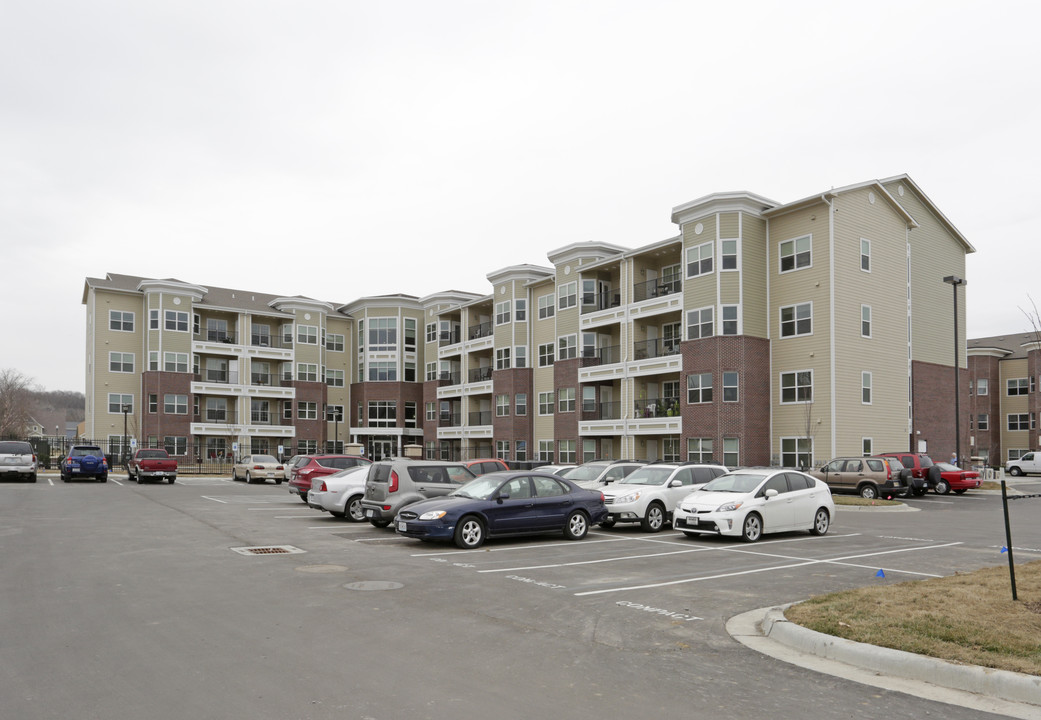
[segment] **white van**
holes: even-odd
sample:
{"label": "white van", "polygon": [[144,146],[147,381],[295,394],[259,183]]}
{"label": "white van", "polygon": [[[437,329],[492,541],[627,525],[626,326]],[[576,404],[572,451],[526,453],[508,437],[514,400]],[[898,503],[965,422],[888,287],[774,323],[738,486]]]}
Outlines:
{"label": "white van", "polygon": [[1005,470],[1009,475],[1014,476],[1026,475],[1032,473],[1041,473],[1041,453],[1037,452],[1028,452],[1015,460],[1011,460],[1006,463]]}

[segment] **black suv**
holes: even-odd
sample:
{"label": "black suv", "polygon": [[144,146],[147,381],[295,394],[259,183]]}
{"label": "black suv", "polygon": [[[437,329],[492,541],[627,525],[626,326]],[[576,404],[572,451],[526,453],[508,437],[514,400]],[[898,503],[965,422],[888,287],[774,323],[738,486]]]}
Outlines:
{"label": "black suv", "polygon": [[73,445],[70,450],[68,456],[62,460],[60,467],[61,479],[65,482],[69,482],[75,477],[91,477],[99,482],[107,482],[109,466],[107,460],[101,447],[94,445]]}

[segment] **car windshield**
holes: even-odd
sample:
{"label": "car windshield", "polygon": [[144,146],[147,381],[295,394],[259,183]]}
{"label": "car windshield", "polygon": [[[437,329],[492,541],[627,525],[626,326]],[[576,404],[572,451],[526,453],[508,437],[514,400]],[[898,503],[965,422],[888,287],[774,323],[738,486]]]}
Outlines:
{"label": "car windshield", "polygon": [[561,473],[561,476],[577,482],[597,479],[603,472],[606,466],[604,465],[583,465]]}
{"label": "car windshield", "polygon": [[164,459],[168,457],[166,450],[142,450],[138,452],[138,459],[154,459],[159,458]]}
{"label": "car windshield", "polygon": [[644,467],[636,470],[626,477],[621,482],[627,485],[647,485],[658,486],[664,484],[672,474],[675,468],[655,467]]}
{"label": "car windshield", "polygon": [[267,455],[253,455],[251,462],[258,463],[277,463],[277,460],[273,456]]}
{"label": "car windshield", "polygon": [[474,499],[481,499],[486,500],[490,499],[503,482],[502,477],[490,477],[487,476],[478,478],[467,483],[450,493],[451,496],[455,496]]}
{"label": "car windshield", "polygon": [[32,447],[26,442],[15,441],[13,442],[0,442],[0,454],[32,454]]}
{"label": "car windshield", "polygon": [[750,493],[768,476],[764,474],[729,474],[721,476],[703,486],[701,491],[712,492]]}

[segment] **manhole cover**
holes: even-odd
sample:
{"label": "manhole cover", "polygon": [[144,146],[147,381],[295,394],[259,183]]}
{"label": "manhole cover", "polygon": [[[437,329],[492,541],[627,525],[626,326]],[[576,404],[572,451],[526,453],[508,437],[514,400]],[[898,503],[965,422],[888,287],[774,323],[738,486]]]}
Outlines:
{"label": "manhole cover", "polygon": [[402,588],[404,584],[388,581],[361,581],[343,585],[347,589],[363,591],[378,591],[398,589]]}
{"label": "manhole cover", "polygon": [[295,568],[297,571],[309,573],[324,573],[328,574],[344,572],[348,569],[344,566],[336,565],[309,565],[307,566],[300,566]]}
{"label": "manhole cover", "polygon": [[287,554],[298,554],[306,552],[293,546],[269,546],[265,547],[259,546],[257,547],[247,547],[231,548],[232,551],[244,555],[264,555]]}

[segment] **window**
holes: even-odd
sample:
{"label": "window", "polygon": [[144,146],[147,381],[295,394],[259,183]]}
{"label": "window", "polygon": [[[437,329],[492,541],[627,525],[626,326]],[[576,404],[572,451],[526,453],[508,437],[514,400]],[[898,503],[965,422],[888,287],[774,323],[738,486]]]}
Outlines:
{"label": "window", "polygon": [[871,269],[871,244],[869,240],[861,238],[860,242],[861,270],[869,273]]}
{"label": "window", "polygon": [[986,378],[981,378],[977,380],[976,387],[976,394],[981,396],[988,395],[989,391],[989,380]]}
{"label": "window", "polygon": [[559,459],[561,463],[576,463],[576,444],[575,440],[561,440],[558,444]]}
{"label": "window", "polygon": [[123,405],[129,406],[127,411],[130,415],[134,412],[133,405],[133,394],[108,393],[108,412],[114,414],[123,414]]}
{"label": "window", "polygon": [[515,321],[520,322],[526,321],[526,298],[515,299]]}
{"label": "window", "polygon": [[183,456],[187,454],[187,438],[184,436],[166,436],[164,439],[164,447],[168,454],[172,456]]}
{"label": "window", "polygon": [[370,362],[368,365],[368,381],[397,382],[397,366],[395,362]]}
{"label": "window", "polygon": [[425,402],[425,420],[429,422],[436,422],[437,418],[436,402]]}
{"label": "window", "polygon": [[693,247],[687,249],[687,277],[690,278],[706,274],[711,273],[713,268],[713,243],[709,242]]}
{"label": "window", "polygon": [[582,440],[582,462],[584,463],[589,462],[595,459],[597,454],[596,449],[596,439],[588,438]]}
{"label": "window", "polygon": [[368,349],[371,351],[389,351],[397,349],[397,318],[370,318],[368,330]]}
{"label": "window", "polygon": [[437,379],[437,362],[428,362],[425,366],[425,380],[429,381]]}
{"label": "window", "polygon": [[733,468],[739,466],[739,452],[740,442],[739,438],[732,437],[723,439],[723,463],[726,467]]}
{"label": "window", "polygon": [[500,370],[509,369],[511,366],[510,362],[511,352],[510,348],[500,348],[496,350],[496,370]]}
{"label": "window", "polygon": [[558,308],[562,310],[569,308],[576,307],[577,303],[577,282],[572,282],[560,286],[558,289]]}
{"label": "window", "polygon": [[316,420],[318,417],[317,406],[317,402],[297,401],[297,418],[300,420]]}
{"label": "window", "polygon": [[268,401],[256,400],[251,400],[251,424],[270,424],[270,406]]}
{"label": "window", "polygon": [[297,325],[297,342],[301,344],[307,344],[318,345],[318,330],[317,326],[305,325]]}
{"label": "window", "polygon": [[801,437],[797,438],[789,437],[787,438],[781,438],[781,465],[785,467],[805,467],[807,468],[812,466],[812,440],[809,438]]}
{"label": "window", "polygon": [[345,387],[345,370],[338,370],[328,369],[326,372],[326,384],[330,387]]}
{"label": "window", "polygon": [[697,339],[710,337],[713,333],[713,308],[709,307],[689,311],[687,329],[688,339]]}
{"label": "window", "polygon": [[539,320],[553,317],[555,313],[554,299],[552,293],[538,297],[538,316]]}
{"label": "window", "polygon": [[787,272],[811,266],[811,235],[780,243],[779,249],[780,265],[780,272]]}
{"label": "window", "polygon": [[150,414],[154,414],[158,412],[158,394],[149,394],[148,399],[148,411]]}
{"label": "window", "polygon": [[575,388],[562,388],[558,389],[558,408],[559,412],[575,412]]}
{"label": "window", "polygon": [[690,404],[707,403],[712,401],[712,373],[705,373],[703,374],[692,374],[687,376],[688,394],[687,402]]}
{"label": "window", "polygon": [[1029,414],[1025,413],[1019,413],[1017,414],[1010,414],[1007,416],[1008,422],[1008,430],[1010,431],[1029,430]]}
{"label": "window", "polygon": [[554,343],[540,344],[538,348],[539,357],[538,362],[539,367],[544,367],[554,365]]}
{"label": "window", "polygon": [[413,361],[406,361],[404,364],[404,382],[416,382],[416,363]]}
{"label": "window", "polygon": [[989,430],[989,419],[988,414],[979,414],[977,417],[977,429],[980,431],[984,431]]}
{"label": "window", "polygon": [[713,438],[688,438],[687,460],[702,463],[708,463],[713,461]]}
{"label": "window", "polygon": [[781,337],[792,337],[812,334],[812,303],[804,303],[797,305],[780,307],[780,323]]}
{"label": "window", "polygon": [[735,372],[722,372],[723,394],[723,402],[738,402],[739,398],[739,373]]}
{"label": "window", "polygon": [[1027,378],[1021,378],[1017,379],[1007,379],[1007,395],[1011,396],[1018,395],[1027,395],[1028,393],[1029,382]]}
{"label": "window", "polygon": [[165,329],[175,331],[188,332],[188,313],[168,310],[165,313]]}
{"label": "window", "polygon": [[425,339],[427,343],[432,343],[437,342],[437,323],[428,323],[425,327]]}
{"label": "window", "polygon": [[155,309],[151,309],[149,312],[149,329],[155,330],[159,329],[159,310]]}
{"label": "window", "polygon": [[188,372],[188,353],[180,353],[166,352],[164,355],[164,371],[169,372],[179,372],[184,373]]}
{"label": "window", "polygon": [[739,335],[738,314],[738,306],[734,305],[725,305],[721,307],[722,335]]}
{"label": "window", "polygon": [[870,305],[862,305],[861,312],[861,333],[862,337],[869,338],[871,337],[871,320],[872,310]]}
{"label": "window", "polygon": [[507,300],[502,302],[496,303],[495,310],[495,326],[511,323],[511,301]]}
{"label": "window", "polygon": [[526,346],[516,346],[514,349],[514,368],[523,368],[527,367],[526,360]]}
{"label": "window", "polygon": [[861,400],[862,404],[872,404],[872,373],[865,370],[862,374],[861,392],[862,396]]}
{"label": "window", "polygon": [[110,330],[126,332],[134,332],[134,323],[135,317],[133,312],[109,310],[109,324]]}
{"label": "window", "polygon": [[527,442],[523,440],[519,440],[516,442],[515,459],[518,461],[524,462],[527,461]]}
{"label": "window", "polygon": [[510,406],[510,396],[507,394],[496,395],[496,417],[504,417],[509,416]]}
{"label": "window", "polygon": [[720,270],[734,270],[738,269],[738,239],[721,240],[721,247]]}
{"label": "window", "polygon": [[538,440],[538,453],[537,460],[541,462],[547,462],[552,463],[554,459],[553,442],[552,440]]}
{"label": "window", "polygon": [[405,415],[404,420],[404,426],[407,428],[417,428],[417,403],[413,401],[404,401],[404,411]]}
{"label": "window", "polygon": [[812,402],[813,398],[812,387],[812,369],[792,372],[781,373],[781,403]]}
{"label": "window", "polygon": [[518,416],[525,416],[527,413],[527,393],[517,393],[515,397],[515,414]]}
{"label": "window", "polygon": [[414,352],[417,348],[417,321],[413,318],[404,318],[404,349],[408,352]]}
{"label": "window", "polygon": [[206,422],[226,422],[228,418],[227,409],[227,400],[224,398],[206,398]]}
{"label": "window", "polygon": [[328,333],[326,340],[326,349],[330,351],[343,352],[345,348],[345,334]]}
{"label": "window", "polygon": [[553,415],[554,405],[554,393],[551,391],[547,392],[540,392],[538,396],[539,409],[537,413],[541,416],[548,415]]}
{"label": "window", "polygon": [[109,352],[110,371],[120,373],[134,373],[134,353]]}
{"label": "window", "polygon": [[679,462],[680,458],[680,437],[664,437],[662,440],[662,460],[668,462]]}
{"label": "window", "polygon": [[326,412],[326,420],[330,422],[343,422],[345,409],[343,405],[335,404],[327,405]]}
{"label": "window", "polygon": [[563,360],[571,359],[577,357],[577,334],[563,336],[558,339],[558,359]]}
{"label": "window", "polygon": [[311,363],[297,363],[297,380],[307,382],[318,382],[318,365]]}
{"label": "window", "polygon": [[179,414],[186,415],[188,411],[188,396],[185,394],[164,394],[164,413],[169,414]]}
{"label": "window", "polygon": [[862,456],[867,457],[873,455],[873,439],[865,436],[862,440]]}
{"label": "window", "polygon": [[507,440],[498,440],[496,443],[496,457],[499,459],[504,461],[509,459],[509,454],[510,442]]}
{"label": "window", "polygon": [[591,385],[582,385],[582,411],[585,413],[595,412],[597,408],[596,395],[596,387]]}
{"label": "window", "polygon": [[368,425],[371,427],[392,427],[396,425],[396,411],[397,409],[395,401],[368,401]]}

